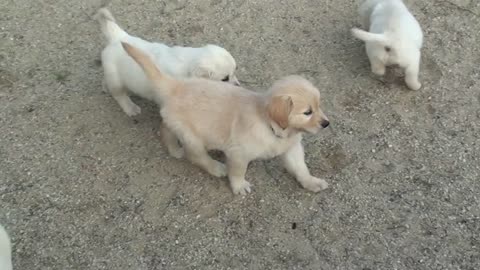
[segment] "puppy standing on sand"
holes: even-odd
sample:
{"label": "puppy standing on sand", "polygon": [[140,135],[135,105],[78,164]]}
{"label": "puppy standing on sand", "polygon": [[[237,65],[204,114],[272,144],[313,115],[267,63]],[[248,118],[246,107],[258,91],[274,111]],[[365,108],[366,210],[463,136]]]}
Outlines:
{"label": "puppy standing on sand", "polygon": [[11,245],[9,237],[2,225],[0,225],[0,270],[12,270],[11,249]]}
{"label": "puppy standing on sand", "polygon": [[398,65],[405,70],[405,81],[408,87],[413,90],[417,90],[421,88],[421,84],[418,79],[420,62],[421,50],[423,39],[422,31],[418,22],[408,10],[402,0],[367,0],[360,6],[360,14],[365,22],[369,27],[369,32],[362,30],[356,28],[352,29],[352,34],[357,38],[366,42],[366,51],[370,61],[372,72],[378,75],[384,75],[388,65]]}
{"label": "puppy standing on sand", "polygon": [[222,48],[214,45],[208,45],[199,48],[183,47],[176,46],[172,47],[159,43],[154,43],[132,36],[127,33],[117,25],[111,13],[107,9],[103,8],[98,11],[96,16],[101,25],[101,29],[106,38],[108,43],[102,52],[102,63],[104,70],[104,82],[106,87],[127,115],[132,116],[139,114],[141,110],[128,96],[128,90],[134,94],[144,98],[152,100],[154,94],[150,83],[145,76],[141,69],[125,52],[120,43],[122,41],[127,42],[141,49],[153,57],[152,59],[162,67],[162,72],[177,78],[186,77],[202,77],[220,81],[227,81],[237,85],[239,83],[234,74],[236,67],[236,62],[229,52]]}
{"label": "puppy standing on sand", "polygon": [[[329,125],[329,121],[320,108],[320,95],[318,90],[308,81],[298,76],[290,76],[276,82],[266,94],[259,94],[231,84],[197,78],[177,80],[160,71],[150,57],[140,50],[126,43],[121,43],[126,51],[143,69],[154,87],[155,98],[161,106],[161,114],[164,122],[162,128],[162,138],[170,154],[178,158],[185,152],[188,159],[213,175],[219,177],[228,175],[231,187],[235,194],[245,194],[250,191],[251,184],[244,179],[249,162],[256,159],[265,159],[281,156],[286,169],[293,174],[303,187],[315,192],[325,189],[328,185],[324,180],[311,175],[304,161],[304,151],[301,142],[303,132],[315,133]],[[208,155],[207,150],[219,150],[225,153],[227,160],[227,166],[213,159]],[[184,147],[179,146],[177,137]]]}

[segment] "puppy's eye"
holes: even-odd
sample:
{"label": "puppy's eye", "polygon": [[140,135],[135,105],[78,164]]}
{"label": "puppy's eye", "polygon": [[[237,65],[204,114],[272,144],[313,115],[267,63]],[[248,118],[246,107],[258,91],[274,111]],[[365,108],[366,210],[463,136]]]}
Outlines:
{"label": "puppy's eye", "polygon": [[226,77],[221,80],[225,82],[229,81],[229,75],[226,76]]}
{"label": "puppy's eye", "polygon": [[388,46],[385,46],[385,50],[386,52],[390,52],[391,50],[392,49]]}
{"label": "puppy's eye", "polygon": [[313,112],[311,108],[309,109],[308,110],[304,112],[304,115],[308,116],[312,114]]}

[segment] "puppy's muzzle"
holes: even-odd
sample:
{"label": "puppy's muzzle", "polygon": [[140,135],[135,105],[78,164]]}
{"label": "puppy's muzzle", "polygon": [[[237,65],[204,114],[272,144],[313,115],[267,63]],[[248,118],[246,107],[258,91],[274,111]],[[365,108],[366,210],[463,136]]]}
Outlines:
{"label": "puppy's muzzle", "polygon": [[320,124],[323,128],[327,128],[330,124],[330,122],[329,121],[324,119],[325,120],[322,120]]}

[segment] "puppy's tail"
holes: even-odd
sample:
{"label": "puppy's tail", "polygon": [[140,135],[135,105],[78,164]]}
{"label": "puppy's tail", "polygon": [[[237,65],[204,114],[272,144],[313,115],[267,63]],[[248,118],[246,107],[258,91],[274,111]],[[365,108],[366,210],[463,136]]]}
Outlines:
{"label": "puppy's tail", "polygon": [[178,82],[166,74],[162,73],[157,66],[149,56],[141,50],[125,42],[121,42],[124,49],[128,54],[131,57],[140,65],[149,80],[150,80],[157,91],[155,92],[159,95],[158,97],[160,102],[163,102],[164,98],[170,96],[177,87]]}
{"label": "puppy's tail", "polygon": [[102,33],[103,33],[109,43],[119,40],[128,35],[124,30],[119,27],[110,11],[109,10],[105,8],[100,8],[95,16],[96,18],[100,24]]}
{"label": "puppy's tail", "polygon": [[387,45],[388,41],[387,37],[383,34],[380,34],[368,32],[357,28],[353,28],[351,31],[353,36],[361,40],[368,42],[377,42],[382,44]]}
{"label": "puppy's tail", "polygon": [[0,225],[0,269],[5,270],[12,270],[11,251],[11,245],[9,237],[2,225]]}

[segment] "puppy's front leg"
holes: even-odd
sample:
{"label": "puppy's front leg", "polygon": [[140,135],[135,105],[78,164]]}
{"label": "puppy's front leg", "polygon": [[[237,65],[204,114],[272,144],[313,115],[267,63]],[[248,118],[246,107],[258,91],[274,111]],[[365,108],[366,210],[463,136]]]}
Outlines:
{"label": "puppy's front leg", "polygon": [[245,180],[245,176],[249,161],[235,156],[229,156],[227,153],[227,161],[228,175],[231,187],[234,194],[246,195],[246,193],[251,193],[251,184]]}
{"label": "puppy's front leg", "polygon": [[327,188],[328,186],[327,182],[323,179],[317,178],[311,175],[306,165],[304,158],[304,152],[303,147],[300,140],[291,147],[287,152],[282,155],[282,160],[286,169],[291,173],[304,188],[314,192],[318,192]]}

